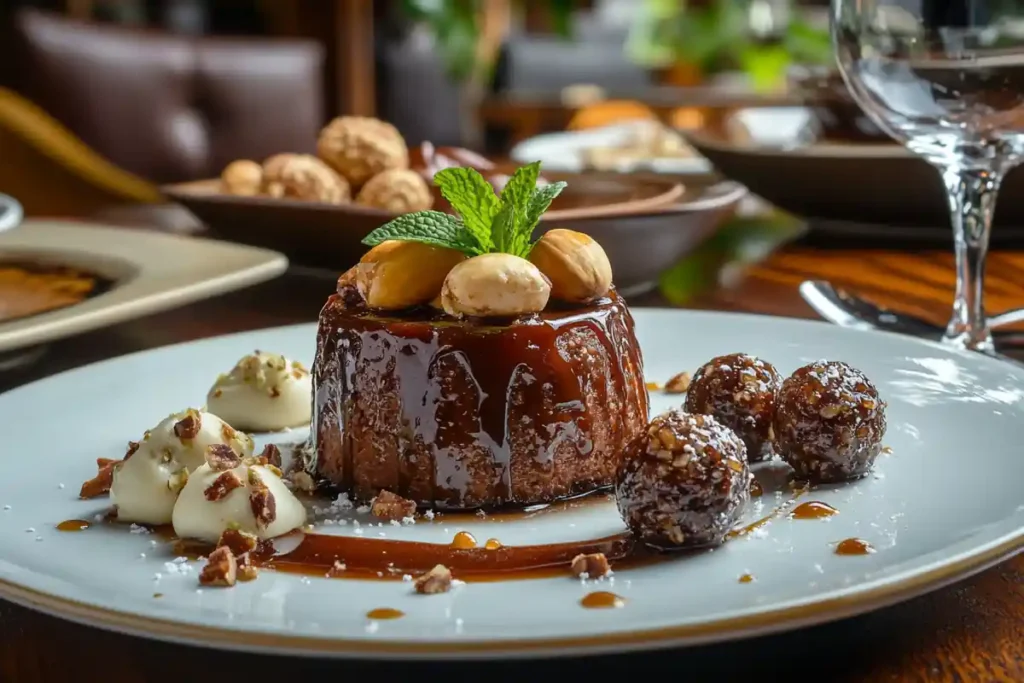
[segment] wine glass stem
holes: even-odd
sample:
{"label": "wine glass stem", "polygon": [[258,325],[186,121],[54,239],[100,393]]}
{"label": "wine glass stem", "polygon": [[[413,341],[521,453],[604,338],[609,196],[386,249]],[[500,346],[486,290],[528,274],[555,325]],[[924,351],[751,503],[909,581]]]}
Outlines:
{"label": "wine glass stem", "polygon": [[994,208],[1002,176],[990,169],[949,166],[941,169],[950,202],[951,220],[954,233],[956,269],[956,283],[952,316],[945,332],[944,341],[957,347],[989,353],[995,351],[984,307],[984,273]]}

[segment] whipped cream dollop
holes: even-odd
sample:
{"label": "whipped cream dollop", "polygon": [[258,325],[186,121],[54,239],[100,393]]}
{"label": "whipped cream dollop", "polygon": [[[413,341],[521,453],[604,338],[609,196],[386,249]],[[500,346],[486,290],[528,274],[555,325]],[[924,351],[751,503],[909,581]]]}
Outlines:
{"label": "whipped cream dollop", "polygon": [[230,449],[212,449],[206,463],[201,466],[190,476],[173,509],[172,522],[175,534],[180,537],[216,543],[228,528],[252,534],[263,540],[282,535],[302,526],[306,520],[306,508],[283,483],[279,469],[260,458],[240,458]]}
{"label": "whipped cream dollop", "polygon": [[124,460],[115,467],[110,492],[111,502],[116,505],[118,521],[157,525],[170,523],[175,502],[191,473],[205,463],[206,450],[212,446],[224,446],[242,457],[252,455],[254,443],[249,436],[234,429],[218,416],[201,410],[189,409],[171,415],[146,432],[134,451],[129,451]]}
{"label": "whipped cream dollop", "polygon": [[230,372],[219,377],[207,394],[207,409],[240,428],[252,431],[269,431],[304,425],[310,421],[311,409],[312,379],[309,371],[300,363],[278,354],[257,351],[240,359]]}

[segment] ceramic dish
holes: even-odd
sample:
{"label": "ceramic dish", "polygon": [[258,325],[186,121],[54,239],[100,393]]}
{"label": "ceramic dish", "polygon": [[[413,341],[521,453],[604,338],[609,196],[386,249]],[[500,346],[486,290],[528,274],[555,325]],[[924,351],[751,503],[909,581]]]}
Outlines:
{"label": "ceramic dish", "polygon": [[[685,133],[687,140],[725,176],[744,184],[751,192],[788,211],[807,218],[859,223],[897,225],[903,227],[945,228],[950,224],[946,196],[938,170],[896,143],[832,142],[818,139],[818,123],[811,110],[801,107],[760,107],[721,111],[706,128]],[[996,229],[1024,227],[1024,176],[1019,169],[1009,172],[1000,193],[995,216]]]}
{"label": "ceramic dish", "polygon": [[[609,174],[573,176],[565,193],[575,192],[576,198],[597,201],[602,197],[634,198],[627,203],[604,203],[599,210],[595,206],[552,210],[545,214],[538,229],[542,232],[551,227],[565,227],[593,235],[607,250],[620,289],[629,294],[651,288],[657,276],[705,239],[744,195],[746,190],[734,183],[696,177],[683,188],[674,181]],[[283,251],[296,263],[342,271],[356,262],[367,249],[360,240],[389,217],[377,211],[296,201],[237,197],[220,194],[214,181],[204,181],[164,188],[168,196],[187,207],[221,237]],[[544,177],[557,180],[565,176],[545,173]]]}
{"label": "ceramic dish", "polygon": [[0,194],[0,232],[6,231],[18,226],[23,218],[23,211],[21,205],[14,198],[7,195]]}
{"label": "ceramic dish", "polygon": [[19,228],[0,235],[0,262],[31,263],[69,267],[94,274],[104,281],[102,293],[69,306],[0,323],[0,352],[10,352],[171,308],[270,279],[282,273],[289,263],[284,256],[272,251],[216,241],[172,236],[149,231],[113,228],[92,224],[33,219],[25,221]]}
{"label": "ceramic dish", "polygon": [[[1024,476],[1018,445],[1024,438],[1024,368],[898,335],[849,330],[814,322],[705,312],[637,310],[635,314],[647,379],[661,382],[716,355],[740,349],[773,361],[782,373],[822,357],[845,360],[865,371],[888,402],[888,455],[881,455],[872,476],[844,485],[812,489],[797,500],[778,464],[753,467],[765,493],[750,504],[743,524],[767,519],[757,530],[713,550],[626,569],[595,582],[561,576],[464,584],[440,595],[418,595],[402,580],[348,580],[263,571],[257,580],[227,589],[197,588],[197,562],[177,561],[165,537],[98,522],[78,533],[60,532],[54,525],[71,518],[92,521],[106,509],[106,499],[77,500],[77,483],[93,475],[95,458],[121,456],[125,443],[171,411],[201,403],[213,378],[255,347],[311,362],[315,343],[314,324],[222,337],[136,354],[68,372],[0,395],[7,452],[45,459],[45,466],[21,468],[17,477],[0,480],[0,597],[86,624],[161,639],[242,650],[324,656],[469,658],[609,652],[726,640],[824,622],[903,600],[967,576],[1016,552],[1024,543],[1024,514],[1019,483]],[[613,503],[596,497],[516,517],[441,514],[410,525],[375,524],[357,511],[327,514],[337,523],[317,528],[320,533],[448,543],[459,530],[513,546],[603,537],[623,529]],[[824,519],[794,519],[786,514],[799,501],[825,502],[839,512]],[[584,609],[579,601],[593,591],[612,591],[624,600],[621,609]],[[873,555],[836,555],[836,543],[855,536],[875,546]],[[679,405],[681,398],[652,391],[652,413]],[[51,428],[56,414],[65,438],[50,440],[39,454],[39,433]],[[304,429],[258,437],[256,441],[294,442],[305,438]],[[366,616],[377,607],[401,610],[403,618],[379,621]],[[137,390],[143,376],[158,390]]]}
{"label": "ceramic dish", "polygon": [[[543,134],[521,141],[510,151],[510,156],[515,162],[526,163],[535,160],[541,160],[545,168],[554,171],[577,173],[590,169],[592,165],[588,159],[593,150],[619,149],[629,146],[651,126],[650,122],[642,121],[611,125],[596,129]],[[625,173],[637,171],[647,171],[675,175],[687,175],[707,173],[711,167],[708,161],[691,150],[688,155],[640,157],[632,154],[616,161],[614,170]]]}

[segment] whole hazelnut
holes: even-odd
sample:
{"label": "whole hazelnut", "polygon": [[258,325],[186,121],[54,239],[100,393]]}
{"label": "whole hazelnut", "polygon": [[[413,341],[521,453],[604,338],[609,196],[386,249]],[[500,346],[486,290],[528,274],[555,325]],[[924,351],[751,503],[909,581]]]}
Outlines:
{"label": "whole hazelnut", "polygon": [[586,303],[607,295],[612,283],[611,266],[607,256],[600,244],[588,235],[568,229],[553,229],[544,234],[536,243],[530,253],[529,259],[551,281],[551,296],[556,299],[572,303]]}
{"label": "whole hazelnut", "polygon": [[540,312],[546,307],[551,291],[550,282],[535,265],[520,257],[503,253],[488,253],[465,260],[454,267],[445,278],[441,292],[443,309],[453,317],[471,316],[514,316]]}
{"label": "whole hazelnut", "polygon": [[377,174],[365,183],[354,201],[361,205],[382,209],[397,214],[426,210],[432,207],[434,200],[430,187],[421,175],[415,171],[407,169],[390,169]]}
{"label": "whole hazelnut", "polygon": [[336,118],[323,128],[318,138],[317,155],[358,188],[374,176],[386,170],[409,168],[409,158],[407,146],[399,131],[392,124],[370,117],[345,116]]}
{"label": "whole hazelnut", "polygon": [[298,154],[279,154],[268,158],[263,165],[263,192],[269,196],[278,198],[282,197],[335,204],[344,204],[351,200],[351,190],[348,182],[320,160],[310,155]]}
{"label": "whole hazelnut", "polygon": [[260,193],[263,175],[263,168],[257,163],[250,160],[237,160],[230,163],[221,173],[221,182],[223,191],[228,194],[243,196],[254,196]]}
{"label": "whole hazelnut", "polygon": [[390,240],[378,245],[365,254],[355,268],[355,285],[369,308],[384,310],[399,310],[427,303],[437,296],[447,275],[458,264],[466,259],[465,255],[458,251],[417,242]]}

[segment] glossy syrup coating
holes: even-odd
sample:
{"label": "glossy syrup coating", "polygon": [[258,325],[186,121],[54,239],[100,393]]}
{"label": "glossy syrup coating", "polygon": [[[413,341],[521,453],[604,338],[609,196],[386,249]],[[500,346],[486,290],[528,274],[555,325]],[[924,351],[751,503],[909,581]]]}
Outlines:
{"label": "glossy syrup coating", "polygon": [[862,372],[842,362],[820,360],[799,369],[784,381],[780,390],[774,424],[776,446],[780,454],[796,471],[797,476],[815,482],[837,482],[862,476],[869,471],[882,447],[882,440],[886,429],[885,402],[881,400],[875,387]]}
{"label": "glossy syrup coating", "polygon": [[773,453],[771,432],[777,394],[783,379],[771,363],[746,354],[737,353],[714,358],[699,369],[692,378],[685,401],[685,410],[690,413],[712,415],[720,422],[737,433],[744,442],[750,462],[763,460]]}
{"label": "glossy syrup coating", "polygon": [[696,415],[674,410],[654,418],[645,431],[631,442],[616,473],[615,494],[619,513],[631,531],[647,545],[663,549],[698,547],[721,543],[740,516],[749,496],[751,476],[744,443],[734,432],[710,415]]}

